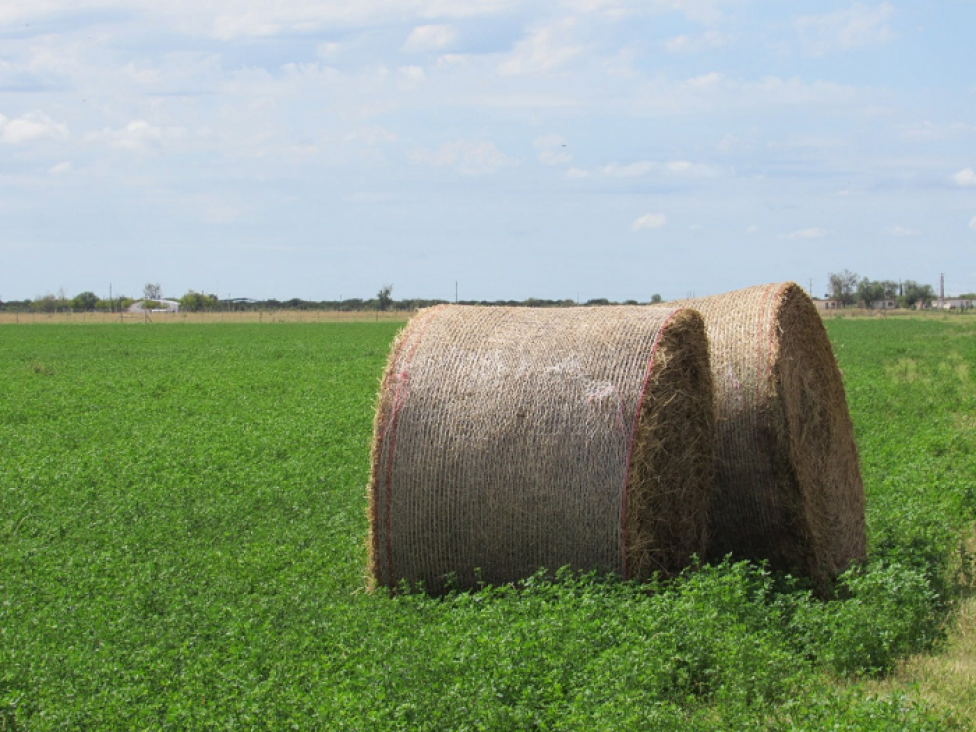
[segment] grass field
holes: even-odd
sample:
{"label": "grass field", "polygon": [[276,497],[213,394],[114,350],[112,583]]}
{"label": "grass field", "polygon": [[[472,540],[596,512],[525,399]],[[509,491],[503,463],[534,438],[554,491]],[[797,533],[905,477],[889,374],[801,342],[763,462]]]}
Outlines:
{"label": "grass field", "polygon": [[569,577],[434,599],[415,593],[392,598],[364,592],[365,492],[373,403],[387,349],[399,323],[193,324],[176,327],[0,326],[0,730],[126,729],[547,730],[701,729],[963,729],[976,714],[971,688],[973,537],[976,496],[976,325],[967,320],[888,319],[827,321],[845,376],[868,493],[870,563],[842,578],[835,602],[816,601],[801,584],[742,563],[704,568],[667,585],[637,586],[609,579]]}

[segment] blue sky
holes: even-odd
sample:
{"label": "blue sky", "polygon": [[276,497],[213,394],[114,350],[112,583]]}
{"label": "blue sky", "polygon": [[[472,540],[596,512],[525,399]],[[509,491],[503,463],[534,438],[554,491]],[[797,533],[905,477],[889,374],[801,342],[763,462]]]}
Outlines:
{"label": "blue sky", "polygon": [[807,2],[744,0],[566,0],[560,3],[495,0],[294,0],[129,0],[0,0],[0,300],[56,293],[139,294],[146,282],[159,282],[168,296],[194,289],[228,297],[333,299],[370,296],[390,282],[396,298],[453,298],[457,281],[461,299],[597,298],[649,300],[715,293],[764,282],[794,280],[822,295],[829,272],[847,268],[875,279],[914,279],[936,285],[944,272],[949,295],[976,289],[976,2]]}

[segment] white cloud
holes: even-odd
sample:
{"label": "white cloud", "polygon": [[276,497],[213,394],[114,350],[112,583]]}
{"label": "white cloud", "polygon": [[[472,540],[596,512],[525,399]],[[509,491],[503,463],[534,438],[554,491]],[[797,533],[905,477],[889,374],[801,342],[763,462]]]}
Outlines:
{"label": "white cloud", "polygon": [[725,81],[725,77],[721,74],[717,72],[712,72],[700,75],[687,80],[687,85],[696,89],[707,89],[714,88],[720,85]]}
{"label": "white cloud", "polygon": [[379,125],[372,125],[359,128],[347,134],[343,137],[343,141],[348,142],[357,142],[372,146],[382,143],[389,143],[397,140],[396,134]]}
{"label": "white cloud", "polygon": [[414,65],[398,67],[397,71],[401,79],[408,87],[412,87],[426,79],[426,74],[421,66]]}
{"label": "white cloud", "polygon": [[794,231],[786,235],[785,238],[790,239],[810,239],[821,238],[827,235],[827,231],[825,229],[817,227],[813,227]]}
{"label": "white cloud", "polygon": [[286,152],[295,155],[309,157],[319,154],[322,150],[318,145],[308,144],[303,145],[299,144],[300,145],[292,145],[285,148]]}
{"label": "white cloud", "polygon": [[959,185],[965,187],[976,186],[976,170],[970,167],[959,171],[953,176],[953,180]]}
{"label": "white cloud", "polygon": [[843,147],[845,143],[844,139],[839,137],[832,137],[817,135],[792,135],[785,139],[780,141],[771,141],[767,142],[766,147],[771,150],[787,151],[824,150]]}
{"label": "white cloud", "polygon": [[572,155],[567,151],[565,138],[557,135],[539,136],[534,140],[533,145],[539,152],[538,159],[542,164],[552,166],[557,165],[568,164],[572,162]]}
{"label": "white cloud", "polygon": [[445,25],[422,25],[413,29],[403,45],[403,50],[408,52],[415,53],[441,50],[454,44],[457,38],[457,33],[452,27]]}
{"label": "white cloud", "polygon": [[138,120],[129,123],[126,127],[116,130],[106,128],[101,131],[89,135],[89,139],[104,141],[108,146],[120,149],[136,151],[143,151],[154,148],[160,148],[177,141],[184,139],[187,135],[187,129],[181,126],[173,127],[163,127],[155,126],[144,120]]}
{"label": "white cloud", "polygon": [[72,163],[67,161],[56,164],[49,169],[49,172],[54,175],[59,175],[64,174],[71,171],[73,167]]}
{"label": "white cloud", "polygon": [[823,55],[835,50],[848,50],[881,46],[896,37],[887,23],[893,12],[893,8],[890,3],[884,2],[873,7],[857,3],[849,8],[821,15],[809,15],[798,17],[794,23],[800,35],[801,43],[807,52],[813,55]]}
{"label": "white cloud", "polygon": [[648,213],[637,218],[631,225],[631,230],[636,231],[644,229],[655,229],[660,228],[666,225],[667,221],[666,215],[662,213]]}
{"label": "white cloud", "polygon": [[466,56],[459,54],[444,54],[437,57],[437,68],[444,69],[461,66],[467,61]]}
{"label": "white cloud", "polygon": [[608,176],[613,177],[637,177],[646,175],[658,167],[658,164],[651,161],[641,161],[625,165],[621,165],[617,163],[611,163],[603,168],[603,173]]}
{"label": "white cloud", "polygon": [[128,63],[125,68],[125,72],[128,77],[140,84],[149,85],[158,83],[162,78],[160,71],[156,69],[138,69],[134,63]]}
{"label": "white cloud", "polygon": [[583,46],[569,44],[563,38],[575,24],[575,19],[569,18],[536,31],[517,44],[509,55],[497,68],[499,74],[503,76],[534,75],[543,75],[554,70],[584,52]]}
{"label": "white cloud", "polygon": [[746,145],[738,138],[736,136],[729,133],[724,136],[715,146],[717,150],[726,154],[745,149]]}
{"label": "white cloud", "polygon": [[976,216],[974,216],[969,222],[969,227],[972,231],[976,232]]}
{"label": "white cloud", "polygon": [[539,152],[538,158],[539,162],[547,166],[563,165],[572,162],[572,157],[569,153],[546,149]]}
{"label": "white cloud", "polygon": [[681,160],[676,161],[671,161],[666,164],[667,171],[671,173],[695,177],[714,177],[717,173],[714,169],[707,165]]}
{"label": "white cloud", "polygon": [[904,139],[916,141],[927,141],[946,140],[976,132],[976,126],[960,122],[940,124],[927,120],[921,123],[910,126],[904,128],[901,134]]}
{"label": "white cloud", "polygon": [[726,39],[724,35],[717,31],[712,30],[699,35],[680,35],[669,40],[664,44],[666,50],[672,53],[697,53],[712,48],[720,47],[726,43]]}
{"label": "white cloud", "polygon": [[434,2],[419,0],[360,0],[356,2],[337,2],[333,0],[309,0],[299,3],[282,3],[277,0],[249,0],[245,2],[216,2],[206,3],[170,2],[166,10],[156,9],[158,3],[142,0],[143,3],[159,14],[177,15],[184,24],[189,16],[195,19],[197,25],[208,30],[214,36],[222,40],[230,40],[244,36],[268,36],[276,34],[309,33],[326,29],[360,27],[373,24],[413,18],[422,22],[426,20],[474,17],[493,14],[512,5],[511,0],[438,0]]}
{"label": "white cloud", "polygon": [[41,111],[33,111],[13,119],[9,119],[0,114],[0,140],[9,144],[21,144],[43,139],[64,140],[71,136],[67,126],[61,123],[57,123]]}
{"label": "white cloud", "polygon": [[736,85],[736,91],[744,92],[750,96],[757,95],[764,101],[774,102],[781,105],[814,104],[818,105],[833,104],[845,104],[859,100],[860,93],[855,87],[842,85],[821,81],[806,83],[796,76],[786,79],[774,76],[767,76],[757,83]]}
{"label": "white cloud", "polygon": [[571,178],[580,179],[589,177],[589,172],[585,170],[573,167],[569,169],[566,173],[566,177]]}
{"label": "white cloud", "polygon": [[708,25],[722,21],[724,17],[721,7],[735,0],[564,0],[564,3],[580,13],[600,13],[612,20],[620,20],[633,16],[655,13],[665,13],[673,11],[680,13],[688,20]]}
{"label": "white cloud", "polygon": [[341,44],[334,42],[323,42],[316,47],[316,54],[319,59],[329,59],[338,55],[342,48]]}
{"label": "white cloud", "polygon": [[760,227],[754,224],[747,227],[746,232],[747,234],[751,235],[759,232],[760,231]]}
{"label": "white cloud", "polygon": [[624,165],[612,163],[603,168],[603,173],[610,177],[638,177],[654,173],[678,175],[690,177],[712,177],[716,175],[716,171],[709,166],[688,161],[680,160],[665,162],[648,161],[644,160]]}
{"label": "white cloud", "polygon": [[208,223],[217,224],[233,223],[241,218],[244,212],[235,198],[222,195],[208,194],[202,194],[195,197],[194,201],[201,218]]}
{"label": "white cloud", "polygon": [[421,150],[413,153],[410,157],[416,162],[424,163],[437,167],[450,167],[465,175],[478,175],[494,173],[518,165],[518,160],[499,151],[493,143],[486,141],[476,142],[457,142],[445,143],[436,151]]}
{"label": "white cloud", "polygon": [[718,72],[712,72],[673,81],[663,76],[647,77],[632,90],[623,92],[633,100],[632,104],[644,113],[717,115],[742,112],[752,116],[765,114],[768,110],[780,110],[806,106],[814,112],[836,109],[848,115],[854,110],[862,113],[876,92],[869,89],[817,80],[809,82],[797,77],[767,76],[757,79],[728,76]]}
{"label": "white cloud", "polygon": [[922,233],[918,230],[899,226],[894,226],[887,230],[892,235],[898,237],[910,237],[917,236]]}

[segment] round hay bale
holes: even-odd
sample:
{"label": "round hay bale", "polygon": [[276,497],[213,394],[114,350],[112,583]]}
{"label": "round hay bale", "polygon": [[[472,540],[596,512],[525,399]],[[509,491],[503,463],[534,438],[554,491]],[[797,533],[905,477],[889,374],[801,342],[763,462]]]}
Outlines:
{"label": "round hay bale", "polygon": [[705,548],[714,441],[714,412],[704,324],[698,312],[681,308],[599,307],[559,309],[456,306],[446,305],[419,312],[396,338],[381,384],[374,428],[369,491],[371,584],[395,588],[399,582],[420,583],[430,592],[510,582],[562,566],[638,578],[676,573]]}
{"label": "round hay bale", "polygon": [[715,560],[728,555],[756,560],[768,560],[770,567],[811,577],[821,585],[866,555],[864,494],[853,431],[840,372],[821,319],[808,295],[795,283],[777,283],[752,287],[716,296],[681,300],[667,305],[693,307],[703,314],[709,339],[717,413],[716,489],[710,525],[708,557]]}

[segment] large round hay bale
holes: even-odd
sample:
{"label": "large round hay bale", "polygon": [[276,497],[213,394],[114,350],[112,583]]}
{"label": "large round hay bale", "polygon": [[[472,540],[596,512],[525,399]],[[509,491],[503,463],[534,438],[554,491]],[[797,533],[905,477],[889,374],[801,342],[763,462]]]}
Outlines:
{"label": "large round hay bale", "polygon": [[778,283],[752,287],[716,296],[681,300],[667,305],[693,307],[703,314],[709,339],[717,412],[716,490],[710,527],[709,558],[718,559],[729,553],[737,557],[768,561],[771,567],[811,577],[821,584],[865,556],[864,492],[842,378],[821,319],[808,295],[795,283]]}
{"label": "large round hay bale", "polygon": [[551,571],[563,566],[637,578],[677,572],[704,551],[714,443],[714,413],[704,325],[699,314],[689,309],[602,307],[560,309],[445,306],[425,310],[415,316],[395,340],[381,385],[374,429],[369,490],[370,571],[374,585],[394,587],[401,581],[420,582],[430,591],[518,581],[543,567]]}

